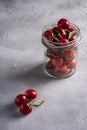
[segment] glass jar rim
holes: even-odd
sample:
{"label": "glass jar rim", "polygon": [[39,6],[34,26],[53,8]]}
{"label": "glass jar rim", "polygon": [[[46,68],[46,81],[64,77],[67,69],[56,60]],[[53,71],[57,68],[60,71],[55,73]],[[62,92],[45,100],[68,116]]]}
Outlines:
{"label": "glass jar rim", "polygon": [[[80,41],[82,37],[79,27],[78,28],[75,24],[71,23],[70,22],[70,27],[73,27],[77,32],[77,36],[76,40],[71,41],[70,40],[68,45],[57,46],[54,44],[58,44],[58,42],[52,42],[45,37],[44,34],[44,32],[48,29],[46,28],[50,26],[53,27],[57,27],[57,24],[53,23],[52,23],[45,25],[42,32],[42,42],[46,47],[58,49],[56,48],[70,48],[68,47],[72,48],[70,47],[75,47],[79,45],[80,44],[79,41]],[[50,29],[52,28],[47,28]]]}

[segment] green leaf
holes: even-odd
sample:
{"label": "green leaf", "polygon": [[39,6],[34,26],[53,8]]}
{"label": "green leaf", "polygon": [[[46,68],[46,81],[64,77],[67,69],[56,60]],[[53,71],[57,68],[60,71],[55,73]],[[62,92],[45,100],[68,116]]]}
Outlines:
{"label": "green leaf", "polygon": [[45,100],[38,100],[40,101],[36,100],[32,100],[30,104],[34,106],[39,106],[45,102]]}
{"label": "green leaf", "polygon": [[70,32],[68,38],[69,40],[78,33],[76,31],[74,32]]}

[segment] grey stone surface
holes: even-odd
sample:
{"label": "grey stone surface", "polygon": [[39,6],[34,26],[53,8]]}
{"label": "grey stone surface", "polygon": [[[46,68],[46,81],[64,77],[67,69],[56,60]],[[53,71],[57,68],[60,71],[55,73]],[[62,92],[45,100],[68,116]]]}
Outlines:
{"label": "grey stone surface", "polygon": [[[0,130],[59,130],[87,130],[87,71],[87,14],[87,1],[85,0],[82,1],[78,0],[43,0],[45,1],[39,0],[0,0]],[[42,70],[43,58],[44,49],[41,43],[41,34],[43,26],[49,22],[57,21],[60,17],[64,17],[68,18],[71,22],[76,24],[80,28],[82,35],[82,39],[80,47],[79,45],[79,50],[78,65],[77,70],[75,74],[69,78],[60,80],[47,78],[44,74]],[[38,94],[38,99],[45,99],[45,103],[39,107],[33,107],[33,111],[30,115],[26,116],[22,116],[18,110],[14,103],[15,96],[20,93],[24,93],[25,89],[33,88],[37,90]]]}

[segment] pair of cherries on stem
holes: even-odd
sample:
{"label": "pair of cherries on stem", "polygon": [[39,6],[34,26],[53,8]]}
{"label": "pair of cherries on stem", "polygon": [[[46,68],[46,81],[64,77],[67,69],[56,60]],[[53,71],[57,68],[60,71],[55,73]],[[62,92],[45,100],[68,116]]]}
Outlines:
{"label": "pair of cherries on stem", "polygon": [[16,96],[15,101],[15,103],[18,107],[19,105],[20,112],[25,115],[26,115],[32,112],[32,107],[29,103],[29,101],[30,101],[36,98],[37,96],[37,92],[33,89],[30,89],[26,90],[27,91],[23,94],[20,94]]}

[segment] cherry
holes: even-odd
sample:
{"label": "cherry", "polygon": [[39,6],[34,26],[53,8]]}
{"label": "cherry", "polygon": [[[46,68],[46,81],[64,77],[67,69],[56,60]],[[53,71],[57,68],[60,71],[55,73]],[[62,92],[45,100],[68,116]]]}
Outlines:
{"label": "cherry", "polygon": [[70,58],[74,58],[75,56],[75,50],[73,49],[71,50],[67,50],[62,52],[63,57],[67,59]]}
{"label": "cherry", "polygon": [[58,28],[58,33],[63,37],[67,37],[67,34],[65,30],[61,27]]}
{"label": "cherry", "polygon": [[59,72],[63,74],[66,74],[68,72],[68,68],[67,65],[63,65],[59,68]]}
{"label": "cherry", "polygon": [[74,59],[70,61],[68,61],[68,64],[67,64],[69,68],[75,68],[76,66],[76,60]]}
{"label": "cherry", "polygon": [[27,102],[26,95],[24,94],[20,94],[16,96],[18,97],[15,98],[15,103],[18,107],[19,106],[24,103]]}
{"label": "cherry", "polygon": [[67,39],[63,37],[64,38],[60,39],[60,46],[64,46],[68,45],[69,42],[68,39]]}
{"label": "cherry", "polygon": [[50,58],[59,57],[61,56],[61,54],[59,50],[55,49],[47,49],[47,51],[46,56]]}
{"label": "cherry", "polygon": [[54,35],[58,35],[58,27],[54,27],[52,30],[54,34]]}
{"label": "cherry", "polygon": [[52,40],[54,36],[54,34],[52,30],[47,30],[44,32],[44,36],[49,40]]}
{"label": "cherry", "polygon": [[46,68],[49,69],[53,69],[54,67],[51,63],[51,61],[50,61],[46,64]]}
{"label": "cherry", "polygon": [[70,27],[69,29],[68,27],[68,31],[71,32],[75,32],[76,30],[75,29]]}
{"label": "cherry", "polygon": [[21,105],[20,106],[20,112],[25,115],[26,115],[32,112],[32,108],[28,102],[26,102]]}
{"label": "cherry", "polygon": [[[69,33],[74,32],[75,32],[77,31],[73,28],[69,28],[68,31],[68,36],[69,34]],[[69,41],[73,41],[76,40],[77,36],[75,35],[70,39],[69,40]]]}
{"label": "cherry", "polygon": [[55,72],[58,73],[60,72],[59,69],[60,71],[59,67],[55,67]]}
{"label": "cherry", "polygon": [[63,18],[59,20],[58,23],[58,27],[67,28],[69,28],[70,24],[70,23],[67,19]]}
{"label": "cherry", "polygon": [[26,90],[25,94],[28,100],[29,99],[35,99],[37,96],[37,94],[35,90],[33,89],[28,89],[30,90]]}
{"label": "cherry", "polygon": [[63,63],[63,58],[52,58],[51,61],[52,66],[57,67],[61,66]]}

